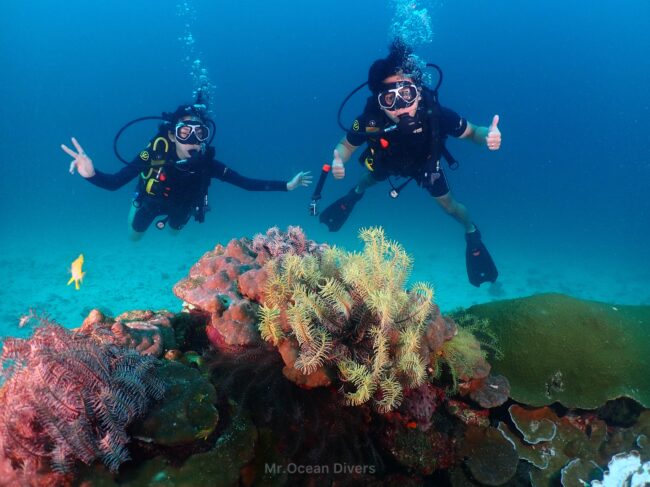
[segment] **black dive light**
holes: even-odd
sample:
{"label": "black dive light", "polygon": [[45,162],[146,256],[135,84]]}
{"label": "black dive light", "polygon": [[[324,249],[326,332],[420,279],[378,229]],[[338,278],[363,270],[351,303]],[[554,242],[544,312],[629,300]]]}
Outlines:
{"label": "black dive light", "polygon": [[311,200],[309,207],[309,213],[312,217],[318,215],[317,203],[322,197],[321,192],[324,186],[328,174],[331,170],[331,164],[323,164],[322,169]]}

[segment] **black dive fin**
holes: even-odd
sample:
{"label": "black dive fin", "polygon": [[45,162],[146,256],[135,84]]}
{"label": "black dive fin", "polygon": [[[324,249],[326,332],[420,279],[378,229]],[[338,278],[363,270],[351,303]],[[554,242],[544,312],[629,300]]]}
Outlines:
{"label": "black dive fin", "polygon": [[481,235],[477,228],[476,231],[466,234],[466,240],[467,244],[466,253],[466,265],[469,282],[478,288],[483,282],[495,282],[498,276],[498,271],[494,262],[489,252],[481,240]]}
{"label": "black dive fin", "polygon": [[349,193],[337,200],[322,211],[319,217],[319,221],[325,224],[331,232],[335,232],[340,229],[348,218],[355,205],[362,197],[364,193],[356,193],[354,187]]}

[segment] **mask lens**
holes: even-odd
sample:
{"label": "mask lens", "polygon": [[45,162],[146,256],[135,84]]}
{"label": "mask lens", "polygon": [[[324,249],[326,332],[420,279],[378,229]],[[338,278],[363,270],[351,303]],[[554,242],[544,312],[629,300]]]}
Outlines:
{"label": "mask lens", "polygon": [[202,142],[208,138],[209,136],[209,128],[204,125],[200,125],[195,127],[195,133],[197,137],[198,140]]}
{"label": "mask lens", "polygon": [[399,89],[398,92],[399,95],[405,102],[410,103],[414,101],[417,95],[417,91],[414,85],[405,86]]}
{"label": "mask lens", "polygon": [[179,140],[183,141],[187,140],[190,136],[192,132],[192,127],[188,125],[180,124],[176,126],[176,136]]}
{"label": "mask lens", "polygon": [[380,94],[378,100],[379,98],[379,103],[382,108],[386,108],[386,109],[390,108],[394,105],[396,98],[396,94],[391,90],[392,91],[387,91]]}

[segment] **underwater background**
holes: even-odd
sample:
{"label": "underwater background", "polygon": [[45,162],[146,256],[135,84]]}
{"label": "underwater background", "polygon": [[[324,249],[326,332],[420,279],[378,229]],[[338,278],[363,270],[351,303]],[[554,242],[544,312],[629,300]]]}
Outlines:
{"label": "underwater background", "polygon": [[[238,1],[234,2],[193,1],[83,2],[72,0],[63,6],[49,2],[7,3],[0,21],[0,124],[4,153],[0,183],[0,335],[22,335],[18,319],[32,308],[69,327],[77,327],[94,306],[113,316],[130,309],[181,309],[171,288],[203,253],[228,240],[263,232],[271,226],[301,225],[310,239],[356,249],[358,228],[381,224],[390,238],[400,241],[415,260],[412,279],[432,282],[442,312],[471,304],[550,291],[619,304],[650,304],[650,200],[646,191],[650,180],[650,96],[650,39],[646,31],[650,15],[650,3],[605,1],[571,5],[564,2],[399,2],[360,0],[353,2]],[[207,76],[212,86],[211,112],[217,126],[216,157],[248,177],[286,180],[302,169],[317,175],[343,133],[336,124],[336,113],[343,98],[366,78],[370,62],[385,55],[401,7],[426,11],[432,37],[415,52],[445,71],[439,100],[475,124],[486,125],[499,113],[503,144],[497,153],[454,139],[447,145],[462,165],[457,172],[446,171],[454,195],[469,208],[501,273],[497,285],[475,288],[466,281],[462,228],[442,212],[426,193],[411,183],[397,200],[390,199],[386,182],[372,189],[340,232],[332,234],[307,212],[313,187],[286,193],[250,193],[214,180],[210,188],[211,211],[202,225],[191,221],[177,237],[151,227],[141,242],[129,242],[126,221],[135,181],[115,192],[104,191],[68,173],[69,157],[58,148],[75,136],[100,170],[113,173],[122,167],[112,152],[113,137],[123,124],[142,115],[158,115],[190,101],[199,75]],[[354,155],[343,181],[328,179],[320,209],[347,192],[363,172]],[[120,151],[129,158],[138,152],[155,132],[155,123],[133,126],[120,141]],[[79,291],[66,285],[72,260],[84,253],[86,277]],[[363,106],[367,90],[354,97],[342,113],[348,125]]]}

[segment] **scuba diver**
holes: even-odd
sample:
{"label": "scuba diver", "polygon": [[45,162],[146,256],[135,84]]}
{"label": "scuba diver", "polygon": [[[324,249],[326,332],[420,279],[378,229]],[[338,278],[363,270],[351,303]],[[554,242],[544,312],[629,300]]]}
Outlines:
{"label": "scuba diver", "polygon": [[[483,282],[495,282],[499,273],[481,238],[481,234],[471,219],[467,208],[452,196],[440,161],[443,156],[452,169],[458,164],[444,146],[447,136],[468,140],[494,151],[501,147],[501,134],[497,126],[500,117],[495,115],[490,126],[476,126],[449,109],[438,104],[437,92],[442,80],[442,72],[436,65],[428,65],[438,69],[440,78],[434,90],[423,85],[423,73],[411,53],[411,49],[400,40],[391,43],[389,55],[374,62],[369,69],[368,80],[351,93],[342,104],[339,115],[343,106],[354,93],[367,84],[372,94],[367,100],[363,113],[354,120],[351,128],[335,148],[332,164],[328,168],[337,180],[345,177],[345,164],[360,145],[368,144],[359,161],[367,167],[367,172],[349,192],[324,210],[318,218],[332,231],[338,231],[368,188],[387,179],[391,186],[390,197],[397,198],[401,190],[412,180],[430,193],[441,207],[465,228],[467,273],[470,283],[478,287]],[[391,177],[408,178],[396,188]]]}
{"label": "scuba diver", "polygon": [[[129,224],[132,230],[131,237],[134,241],[139,239],[157,217],[156,226],[161,229],[168,225],[174,233],[181,229],[193,215],[198,222],[204,222],[205,213],[209,208],[207,198],[211,179],[218,179],[250,191],[291,191],[300,186],[311,185],[312,178],[309,172],[299,172],[289,182],[252,179],[241,175],[215,158],[215,150],[210,144],[214,136],[214,123],[207,117],[206,106],[197,100],[197,104],[180,106],[172,113],[163,113],[163,117],[143,117],[127,123],[115,136],[114,147],[116,156],[127,165],[114,174],[107,174],[95,169],[93,162],[76,139],[71,138],[76,151],[62,144],[60,148],[73,158],[69,169],[71,174],[77,171],[81,176],[100,188],[116,190],[138,176],[138,182],[129,217]],[[150,142],[130,163],[122,158],[117,150],[117,142],[124,129],[136,122],[150,119],[162,119],[157,134]]]}

